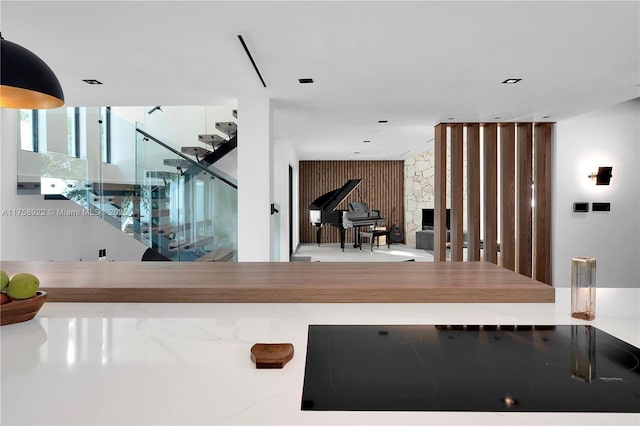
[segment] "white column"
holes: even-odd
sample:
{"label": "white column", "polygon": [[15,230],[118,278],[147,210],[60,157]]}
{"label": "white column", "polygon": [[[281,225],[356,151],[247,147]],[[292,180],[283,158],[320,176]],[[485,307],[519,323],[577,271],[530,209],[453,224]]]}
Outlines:
{"label": "white column", "polygon": [[273,155],[273,146],[271,132],[271,125],[272,117],[270,100],[266,98],[243,98],[238,101],[238,235],[238,262],[267,262],[272,260],[272,244],[273,232],[272,228],[270,206],[273,201],[273,175],[272,171]]}

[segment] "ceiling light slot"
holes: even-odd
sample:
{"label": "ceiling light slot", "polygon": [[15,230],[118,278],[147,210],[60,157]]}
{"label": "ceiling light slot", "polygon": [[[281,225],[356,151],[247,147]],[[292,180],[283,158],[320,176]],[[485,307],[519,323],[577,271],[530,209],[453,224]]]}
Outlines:
{"label": "ceiling light slot", "polygon": [[237,36],[241,43],[254,68],[264,88],[268,87],[267,86],[255,62],[242,36],[243,35],[239,35]]}

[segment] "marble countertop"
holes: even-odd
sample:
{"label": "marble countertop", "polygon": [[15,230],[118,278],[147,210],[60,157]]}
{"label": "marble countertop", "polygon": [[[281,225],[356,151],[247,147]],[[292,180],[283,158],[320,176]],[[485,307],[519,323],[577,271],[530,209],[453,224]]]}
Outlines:
{"label": "marble countertop", "polygon": [[[307,329],[310,324],[590,324],[640,348],[640,289],[597,289],[596,320],[589,322],[570,318],[569,288],[556,289],[556,303],[451,303],[413,304],[291,303],[287,304],[211,303],[46,303],[33,321],[1,327],[1,425],[171,425],[267,424],[272,425],[364,424],[547,425],[568,424],[639,425],[640,414],[618,413],[342,412],[301,411],[300,407],[305,365]],[[281,370],[257,370],[250,358],[250,347],[257,342],[268,343],[291,342],[295,348],[295,357]]]}

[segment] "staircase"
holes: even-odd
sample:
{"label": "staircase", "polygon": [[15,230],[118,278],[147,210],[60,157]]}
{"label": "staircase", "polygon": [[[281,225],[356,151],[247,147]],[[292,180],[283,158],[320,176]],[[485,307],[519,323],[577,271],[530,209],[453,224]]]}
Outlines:
{"label": "staircase", "polygon": [[[140,128],[136,130],[141,137],[140,150],[145,150],[144,158],[158,158],[159,150],[164,153],[161,166],[154,161],[139,161],[139,166],[144,172],[141,183],[146,202],[141,205],[140,230],[143,242],[159,254],[172,260],[189,261],[227,261],[236,259],[237,223],[237,186],[233,179],[212,166],[237,146],[237,128],[234,122],[222,122],[215,125],[221,134],[199,134],[197,140],[202,145],[182,146],[179,152]],[[229,220],[235,221],[236,225],[230,235]],[[154,151],[149,156],[148,150]]]}
{"label": "staircase", "polygon": [[77,181],[66,179],[50,179],[46,181],[47,188],[58,188],[48,198],[67,198],[90,210],[112,225],[149,247],[142,260],[201,261],[237,261],[237,185],[234,179],[216,168],[214,164],[237,147],[237,127],[235,122],[220,122],[215,124],[218,134],[201,134],[197,136],[198,145],[182,147],[178,150],[142,129],[135,128],[136,139],[135,184]]}

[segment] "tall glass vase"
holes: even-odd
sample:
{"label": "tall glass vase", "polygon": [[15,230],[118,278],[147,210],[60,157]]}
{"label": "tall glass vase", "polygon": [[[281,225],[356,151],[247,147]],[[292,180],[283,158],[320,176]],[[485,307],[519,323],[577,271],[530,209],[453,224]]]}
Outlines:
{"label": "tall glass vase", "polygon": [[592,320],[595,318],[596,278],[596,259],[589,257],[573,257],[571,267],[571,316],[575,318],[586,320]]}

